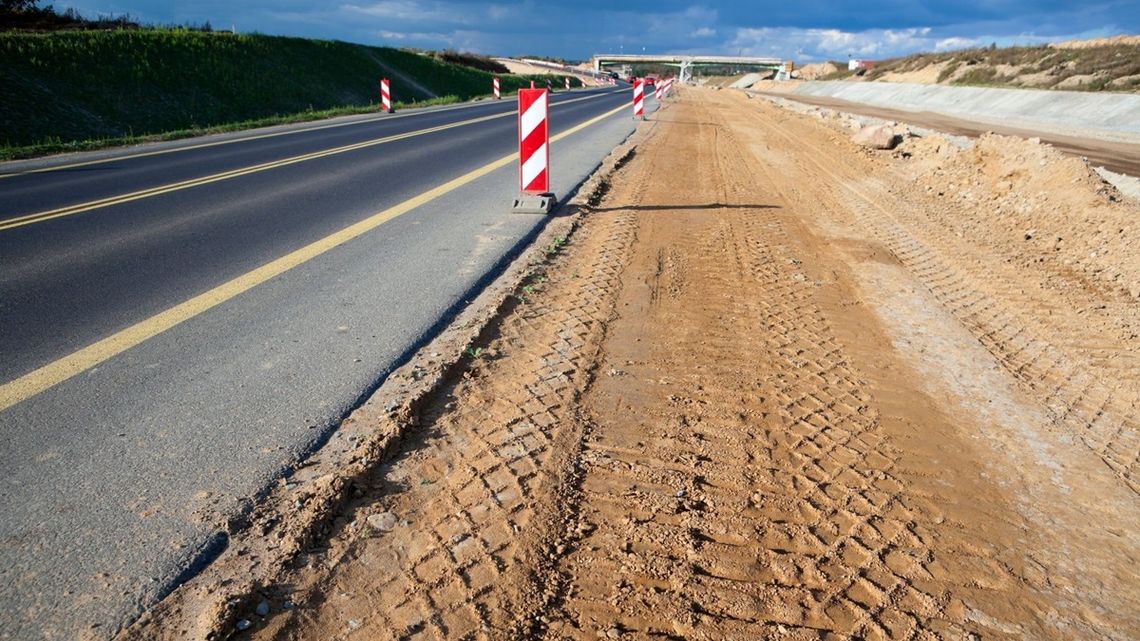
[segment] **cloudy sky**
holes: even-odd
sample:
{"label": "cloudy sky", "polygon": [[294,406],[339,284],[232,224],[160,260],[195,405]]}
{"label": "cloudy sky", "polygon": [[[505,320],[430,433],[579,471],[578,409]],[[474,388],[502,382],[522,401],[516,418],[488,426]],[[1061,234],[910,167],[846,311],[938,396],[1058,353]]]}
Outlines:
{"label": "cloudy sky", "polygon": [[210,23],[217,29],[336,39],[368,44],[436,49],[449,48],[498,55],[538,54],[582,60],[597,52],[636,52],[776,55],[804,62],[829,59],[890,57],[918,51],[933,51],[984,45],[1032,44],[1065,39],[1140,33],[1140,0],[1083,1],[1077,0],[991,0],[984,2],[901,0],[868,0],[860,3],[837,0],[712,1],[686,0],[582,0],[562,2],[539,0],[346,0],[325,2],[297,0],[55,0],[56,8],[74,7],[85,15],[126,13],[147,23]]}

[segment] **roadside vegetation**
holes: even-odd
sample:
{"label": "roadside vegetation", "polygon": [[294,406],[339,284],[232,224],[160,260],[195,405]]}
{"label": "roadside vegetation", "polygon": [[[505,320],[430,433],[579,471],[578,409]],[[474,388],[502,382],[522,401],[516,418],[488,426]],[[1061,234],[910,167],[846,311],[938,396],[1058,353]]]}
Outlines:
{"label": "roadside vegetation", "polygon": [[918,82],[966,86],[1016,87],[1078,91],[1111,91],[1134,92],[1140,90],[1140,46],[1126,39],[1106,39],[1103,44],[1095,43],[1081,47],[1050,45],[999,48],[994,46],[941,53],[919,53],[900,58],[878,61],[869,70],[849,71],[845,62],[833,62],[840,70],[821,78],[825,80],[851,79]]}
{"label": "roadside vegetation", "polygon": [[[341,42],[212,31],[208,27],[140,27],[127,19],[118,19],[124,28],[82,29],[69,20],[55,23],[33,4],[23,1],[24,22],[6,19],[21,12],[12,8],[13,0],[6,0],[3,24],[58,24],[63,28],[0,30],[0,160],[192,135],[376,110],[380,77],[391,77],[395,107],[455,102],[490,93],[492,73],[466,64],[480,58],[452,51],[437,55]],[[501,73],[503,93],[512,93],[533,78]]]}

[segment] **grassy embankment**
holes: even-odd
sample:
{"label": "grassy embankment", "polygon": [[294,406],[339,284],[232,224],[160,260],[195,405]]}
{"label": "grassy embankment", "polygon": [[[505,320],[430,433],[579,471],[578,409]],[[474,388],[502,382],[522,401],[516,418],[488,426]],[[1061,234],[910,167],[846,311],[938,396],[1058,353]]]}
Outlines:
{"label": "grassy embankment", "polygon": [[[411,52],[334,41],[161,29],[104,31],[71,31],[48,33],[0,33],[0,160],[180,137],[376,110],[379,77],[390,77],[396,107],[455,102],[490,93],[492,74]],[[529,81],[529,77],[502,75],[502,90],[509,94]]]}

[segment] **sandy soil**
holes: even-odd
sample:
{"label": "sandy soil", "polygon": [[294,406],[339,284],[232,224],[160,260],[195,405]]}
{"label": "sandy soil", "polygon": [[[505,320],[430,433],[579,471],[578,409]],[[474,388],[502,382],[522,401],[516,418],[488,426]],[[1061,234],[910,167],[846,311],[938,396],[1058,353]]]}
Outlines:
{"label": "sandy soil", "polygon": [[798,78],[804,80],[815,80],[827,75],[837,72],[839,69],[836,65],[830,62],[808,64],[795,69],[798,73]]}
{"label": "sandy soil", "polygon": [[877,80],[884,82],[913,83],[920,84],[936,84],[942,72],[949,63],[944,62],[929,65],[916,70],[905,72],[889,72],[882,75]]}
{"label": "sandy soil", "polygon": [[[1140,636],[1140,515],[1137,438],[1140,304],[1125,284],[1102,273],[1137,274],[1136,206],[1116,199],[1081,166],[1066,165],[1041,150],[995,139],[963,152],[930,138],[906,143],[906,154],[861,150],[841,125],[793,113],[736,92],[686,88],[645,126],[644,139],[567,242],[548,246],[549,260],[517,290],[510,309],[468,351],[469,357],[373,470],[363,475],[328,535],[313,541],[286,572],[260,590],[268,615],[245,613],[253,639],[1134,639]],[[1103,235],[1110,238],[1105,260],[1080,258]]]}

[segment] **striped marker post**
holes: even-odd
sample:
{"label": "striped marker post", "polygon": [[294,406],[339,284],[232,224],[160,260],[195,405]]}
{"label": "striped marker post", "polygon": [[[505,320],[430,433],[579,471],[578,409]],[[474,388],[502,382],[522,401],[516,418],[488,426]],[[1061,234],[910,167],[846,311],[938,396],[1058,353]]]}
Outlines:
{"label": "striped marker post", "polygon": [[566,91],[570,91],[571,87],[571,79],[567,76],[564,80],[565,89]]}
{"label": "striped marker post", "polygon": [[548,171],[549,159],[547,110],[548,102],[548,91],[541,89],[523,90],[519,91],[519,161],[520,193],[539,194],[549,192],[549,175]]}
{"label": "striped marker post", "polygon": [[500,77],[493,77],[493,95],[495,100],[501,99],[500,86]]}
{"label": "striped marker post", "polygon": [[664,84],[659,80],[655,85],[655,99],[659,102],[661,101],[664,93]]}
{"label": "striped marker post", "polygon": [[390,82],[388,78],[383,78],[380,80],[381,92],[381,103],[382,111],[389,113],[393,113],[390,86]]}
{"label": "striped marker post", "polygon": [[549,213],[552,209],[555,197],[550,191],[549,168],[548,89],[520,89],[518,93],[519,185],[520,196],[515,199],[513,211],[523,213]]}
{"label": "striped marker post", "polygon": [[633,98],[634,118],[640,118],[644,121],[644,85],[641,79],[635,79],[633,86]]}

